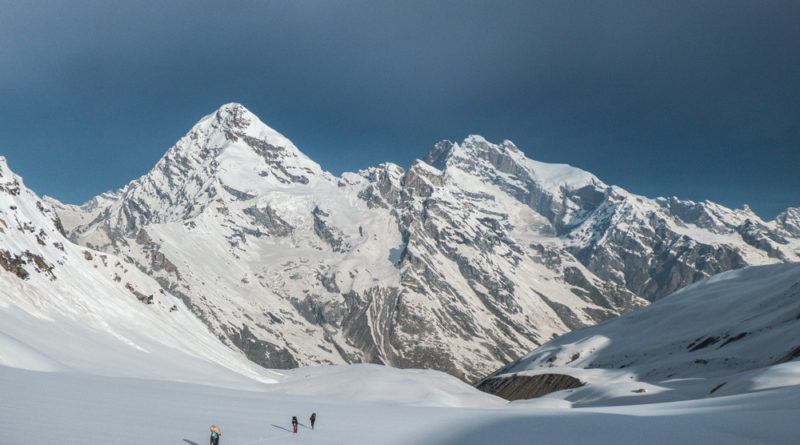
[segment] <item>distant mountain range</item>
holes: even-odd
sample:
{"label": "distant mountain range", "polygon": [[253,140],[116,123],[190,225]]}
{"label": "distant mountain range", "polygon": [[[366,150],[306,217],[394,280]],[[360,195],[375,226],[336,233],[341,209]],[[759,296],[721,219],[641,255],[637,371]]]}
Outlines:
{"label": "distant mountain range", "polygon": [[[200,120],[148,173],[120,190],[103,194],[81,206],[67,205],[49,198],[39,199],[2,163],[0,228],[0,266],[22,283],[36,279],[45,287],[68,278],[58,272],[65,264],[108,275],[110,282],[144,303],[181,308],[171,297],[176,296],[218,339],[262,366],[276,368],[363,361],[442,370],[472,382],[555,337],[641,307],[705,277],[744,266],[800,261],[800,209],[789,209],[768,223],[747,209],[732,210],[710,202],[699,203],[671,198],[649,199],[606,184],[588,172],[566,165],[535,162],[508,140],[496,145],[474,135],[459,143],[441,141],[407,170],[391,163],[337,177],[324,171],[290,142],[239,104],[228,104]],[[56,304],[38,296],[33,306]],[[126,279],[115,267],[138,277]]]}

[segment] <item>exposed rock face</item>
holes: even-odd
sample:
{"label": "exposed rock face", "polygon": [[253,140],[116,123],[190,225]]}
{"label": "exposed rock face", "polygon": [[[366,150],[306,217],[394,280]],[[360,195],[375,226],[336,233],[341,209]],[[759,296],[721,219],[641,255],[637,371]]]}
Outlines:
{"label": "exposed rock face", "polygon": [[780,230],[783,230],[786,235],[792,237],[800,237],[800,208],[790,208],[777,216],[775,223]]}
{"label": "exposed rock face", "polygon": [[485,379],[476,384],[476,388],[480,390],[503,398],[510,401],[535,398],[557,391],[578,388],[585,384],[581,381],[571,376],[559,374],[539,374],[534,376],[516,375],[505,377],[494,377]]}
{"label": "exposed rock face", "polygon": [[765,223],[747,209],[734,211],[709,203],[694,203],[670,199],[650,200],[604,184],[591,174],[572,167],[531,161],[509,140],[496,145],[473,135],[460,144],[443,141],[406,170],[391,163],[335,178],[301,153],[290,141],[267,126],[239,104],[229,104],[203,119],[164,156],[151,172],[117,192],[102,194],[80,208],[54,203],[67,234],[78,243],[120,255],[150,275],[185,303],[219,337],[258,364],[273,367],[365,361],[400,366],[440,369],[472,381],[553,337],[619,315],[715,272],[757,263],[798,260],[798,242],[790,213],[782,221]]}

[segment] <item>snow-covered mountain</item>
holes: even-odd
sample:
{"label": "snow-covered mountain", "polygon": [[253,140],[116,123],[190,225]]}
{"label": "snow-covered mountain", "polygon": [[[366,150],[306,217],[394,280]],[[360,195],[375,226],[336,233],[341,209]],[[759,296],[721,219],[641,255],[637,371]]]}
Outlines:
{"label": "snow-covered mountain", "polygon": [[[111,376],[130,376],[184,381],[196,376],[195,381],[222,385],[234,382],[271,381],[269,374],[220,342],[185,306],[179,299],[163,289],[156,281],[119,257],[72,244],[61,232],[61,222],[50,206],[25,187],[21,179],[8,168],[5,158],[0,157],[0,317],[0,365],[37,371],[74,371]],[[213,379],[207,379],[210,370],[215,370]]]}
{"label": "snow-covered mountain", "polygon": [[505,390],[525,392],[531,383],[542,382],[534,376],[551,375],[570,376],[587,384],[579,388],[550,395],[580,406],[625,403],[650,403],[654,401],[677,400],[736,394],[776,387],[800,384],[800,301],[800,264],[778,264],[752,267],[722,273],[689,286],[647,307],[591,327],[577,330],[551,341],[496,372],[481,383],[484,388],[506,383]]}
{"label": "snow-covered mountain", "polygon": [[461,143],[441,142],[407,170],[391,163],[338,177],[325,172],[283,137],[239,104],[229,104],[205,117],[165,155],[151,172],[116,192],[106,193],[79,207],[51,201],[71,239],[82,245],[123,257],[179,298],[225,343],[245,353],[253,361],[268,367],[347,363],[362,361],[438,369],[469,380],[480,377],[560,334],[596,323],[644,305],[707,276],[748,265],[800,260],[800,217],[797,209],[790,209],[772,222],[764,222],[748,209],[732,210],[712,203],[645,198],[605,184],[590,173],[569,166],[531,161],[509,140],[497,145],[473,135]]}

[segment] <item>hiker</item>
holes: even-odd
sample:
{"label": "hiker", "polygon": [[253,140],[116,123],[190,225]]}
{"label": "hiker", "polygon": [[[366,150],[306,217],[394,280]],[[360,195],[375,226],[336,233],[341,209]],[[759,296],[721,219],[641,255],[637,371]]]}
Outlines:
{"label": "hiker", "polygon": [[210,445],[219,445],[219,439],[221,435],[220,430],[217,425],[212,425],[210,428],[211,433],[210,440]]}
{"label": "hiker", "polygon": [[310,422],[312,430],[314,429],[314,426],[316,418],[316,414],[315,412],[311,414],[310,418]]}
{"label": "hiker", "polygon": [[298,426],[298,421],[296,417],[297,416],[293,416],[291,422],[293,427],[293,431],[296,435],[297,432]]}

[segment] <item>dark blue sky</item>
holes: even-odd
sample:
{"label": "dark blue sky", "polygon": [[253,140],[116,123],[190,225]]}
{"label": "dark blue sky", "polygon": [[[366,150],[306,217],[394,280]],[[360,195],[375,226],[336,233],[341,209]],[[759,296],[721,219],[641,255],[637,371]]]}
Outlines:
{"label": "dark blue sky", "polygon": [[196,121],[226,102],[241,102],[326,169],[337,174],[391,161],[406,167],[441,139],[459,140],[474,132],[494,141],[510,138],[534,160],[574,164],[634,193],[715,201],[734,208],[746,203],[767,220],[789,206],[800,206],[800,2],[719,1],[663,2],[634,1],[408,2],[263,1],[189,2],[0,2],[0,152],[33,190],[78,204],[145,174]]}

